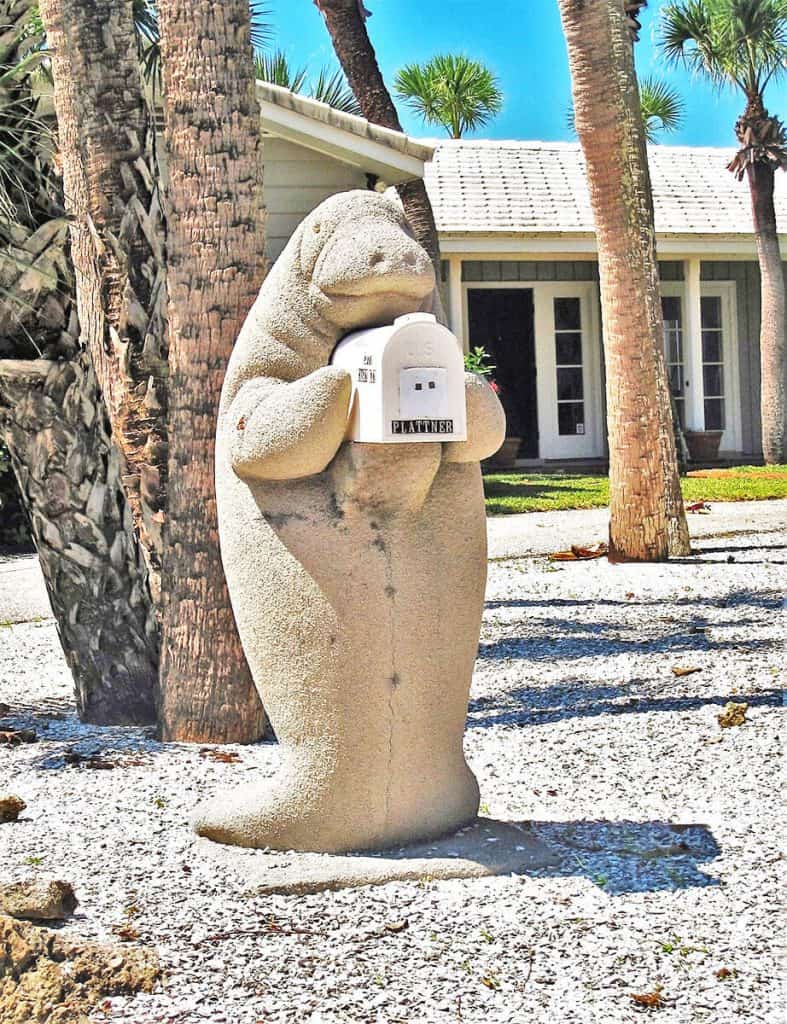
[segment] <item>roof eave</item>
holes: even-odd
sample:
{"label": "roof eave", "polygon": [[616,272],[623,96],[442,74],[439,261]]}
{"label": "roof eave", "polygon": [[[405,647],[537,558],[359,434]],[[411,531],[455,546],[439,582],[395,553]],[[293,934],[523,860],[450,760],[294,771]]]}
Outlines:
{"label": "roof eave", "polygon": [[432,158],[434,150],[431,146],[416,142],[403,133],[375,125],[360,117],[338,111],[323,103],[268,83],[257,81],[256,86],[263,131],[376,175],[390,185],[423,177],[424,163]]}

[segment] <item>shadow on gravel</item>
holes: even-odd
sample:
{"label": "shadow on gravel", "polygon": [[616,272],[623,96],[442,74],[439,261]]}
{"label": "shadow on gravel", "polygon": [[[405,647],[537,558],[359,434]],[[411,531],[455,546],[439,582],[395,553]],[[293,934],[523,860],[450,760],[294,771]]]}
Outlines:
{"label": "shadow on gravel", "polygon": [[710,829],[703,824],[676,824],[665,822],[603,821],[519,822],[515,825],[548,845],[560,856],[560,864],[532,873],[541,877],[585,876],[609,895],[718,886],[719,880],[700,869],[698,864],[712,861],[722,852]]}
{"label": "shadow on gravel", "polygon": [[563,684],[540,688],[520,687],[509,692],[502,703],[500,697],[481,697],[469,702],[467,728],[487,728],[500,725],[517,726],[548,724],[574,718],[594,717],[605,714],[618,715],[658,712],[692,711],[711,705],[722,707],[729,701],[740,702],[745,701],[751,707],[780,707],[782,702],[781,690],[771,690],[749,695],[745,694],[710,695],[681,697],[673,696],[658,697],[629,695],[625,686],[583,686],[570,687]]}
{"label": "shadow on gravel", "polygon": [[707,637],[704,633],[684,634],[673,632],[666,636],[641,639],[624,639],[617,636],[605,636],[605,631],[621,632],[621,623],[600,623],[584,624],[562,619],[538,619],[538,626],[547,628],[548,632],[524,637],[516,636],[479,644],[478,658],[482,660],[521,659],[533,662],[566,660],[598,657],[607,658],[615,655],[708,652],[731,650],[749,653],[774,649],[778,646],[777,638],[715,640]]}
{"label": "shadow on gravel", "polygon": [[[686,607],[702,607],[723,608],[745,606],[759,608],[780,609],[783,595],[776,591],[765,591],[753,592],[745,590],[732,591],[721,597],[706,597],[698,596],[675,598],[658,598],[651,600],[642,600],[634,598],[621,600],[597,598],[582,599],[576,598],[517,598],[486,601],[486,609],[505,608],[520,608],[534,607],[564,608],[593,606],[610,607],[642,607],[661,606],[665,608]],[[569,565],[582,563],[563,563]]]}

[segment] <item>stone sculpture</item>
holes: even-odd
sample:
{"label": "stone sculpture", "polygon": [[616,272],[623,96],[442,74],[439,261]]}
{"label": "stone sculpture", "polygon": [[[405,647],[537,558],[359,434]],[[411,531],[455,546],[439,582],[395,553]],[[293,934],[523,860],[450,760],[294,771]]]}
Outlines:
{"label": "stone sculpture", "polygon": [[219,414],[216,478],[221,548],[235,616],[252,673],[281,744],[282,764],[277,779],[253,782],[200,806],[195,830],[213,840],[245,846],[328,852],[383,848],[446,834],[475,818],[479,787],[464,758],[462,743],[470,681],[478,642],[486,576],[486,531],[479,460],[497,450],[504,436],[504,416],[496,395],[480,377],[466,375],[468,441],[444,443],[365,444],[345,441],[351,388],[348,372],[327,365],[337,342],[351,330],[388,323],[405,313],[431,308],[435,279],[427,253],[415,242],[398,205],[379,194],[357,191],[330,197],[303,221],[269,274],[241,332],[228,367]]}

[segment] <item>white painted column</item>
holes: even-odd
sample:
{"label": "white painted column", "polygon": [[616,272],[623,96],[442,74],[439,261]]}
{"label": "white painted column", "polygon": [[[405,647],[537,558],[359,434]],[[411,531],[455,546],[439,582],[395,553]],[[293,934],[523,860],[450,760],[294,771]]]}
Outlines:
{"label": "white painted column", "polygon": [[465,326],[462,319],[464,314],[461,276],[462,266],[461,257],[451,256],[448,261],[449,265],[448,277],[449,293],[448,297],[449,303],[448,315],[450,328],[462,344],[466,352],[468,345]]}
{"label": "white painted column", "polygon": [[701,328],[701,262],[699,258],[692,258],[684,261],[685,293],[686,297],[685,320],[683,336],[684,348],[684,380],[688,381],[686,392],[686,422],[688,430],[704,430]]}

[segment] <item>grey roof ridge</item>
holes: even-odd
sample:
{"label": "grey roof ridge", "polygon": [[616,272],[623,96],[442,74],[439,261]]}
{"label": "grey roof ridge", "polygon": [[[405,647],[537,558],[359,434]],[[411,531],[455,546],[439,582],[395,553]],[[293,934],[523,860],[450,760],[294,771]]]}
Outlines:
{"label": "grey roof ridge", "polygon": [[[506,139],[420,139],[419,142],[426,142],[434,148],[487,148],[492,149],[500,147],[530,149],[552,149],[577,152],[581,149],[579,142],[570,140]],[[737,148],[733,145],[727,146],[701,146],[681,144],[648,143],[648,150],[659,152],[714,153],[734,152]]]}

